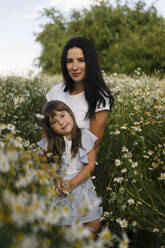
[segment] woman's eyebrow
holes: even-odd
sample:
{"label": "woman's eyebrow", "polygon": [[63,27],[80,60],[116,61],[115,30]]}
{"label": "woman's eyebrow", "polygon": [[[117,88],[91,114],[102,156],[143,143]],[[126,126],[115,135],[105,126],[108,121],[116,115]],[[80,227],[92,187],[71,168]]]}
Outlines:
{"label": "woman's eyebrow", "polygon": [[[79,56],[81,57],[77,57],[76,59],[84,59],[86,57],[83,56]],[[66,60],[71,60],[75,58],[69,57],[67,57]]]}

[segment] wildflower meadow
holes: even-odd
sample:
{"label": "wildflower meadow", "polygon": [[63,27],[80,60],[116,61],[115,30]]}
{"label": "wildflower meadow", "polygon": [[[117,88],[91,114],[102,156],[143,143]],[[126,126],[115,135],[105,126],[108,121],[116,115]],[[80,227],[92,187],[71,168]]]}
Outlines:
{"label": "wildflower meadow", "polygon": [[[114,106],[109,114],[103,138],[97,158],[96,170],[92,177],[99,196],[102,200],[104,210],[102,218],[102,227],[97,239],[93,237],[88,229],[84,227],[78,222],[75,226],[64,228],[58,226],[59,219],[67,217],[67,208],[54,206],[53,199],[57,196],[54,187],[54,174],[56,170],[56,164],[49,165],[36,143],[40,140],[42,130],[41,123],[41,110],[46,101],[45,94],[53,85],[62,80],[60,75],[49,77],[45,75],[22,77],[13,75],[7,76],[0,76],[0,194],[0,247],[7,248],[36,248],[40,247],[77,248],[82,247],[87,248],[118,247],[122,248],[131,247],[161,248],[165,247],[165,166],[164,162],[165,152],[165,142],[164,138],[165,130],[164,120],[165,98],[165,82],[155,77],[145,76],[139,68],[133,77],[115,74],[105,76],[106,82],[115,96]],[[85,204],[81,208],[89,208]]]}

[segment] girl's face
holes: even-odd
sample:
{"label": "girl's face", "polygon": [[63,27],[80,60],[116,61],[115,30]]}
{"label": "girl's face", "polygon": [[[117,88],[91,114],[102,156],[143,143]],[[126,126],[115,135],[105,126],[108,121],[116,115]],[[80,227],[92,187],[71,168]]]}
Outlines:
{"label": "girl's face", "polygon": [[74,48],[70,48],[67,53],[66,66],[67,70],[69,74],[69,75],[74,82],[83,82],[84,79],[86,75],[86,64],[84,56],[83,51],[81,48],[75,47]]}
{"label": "girl's face", "polygon": [[73,139],[72,138],[72,132],[74,124],[74,121],[71,115],[65,110],[63,111],[54,111],[55,114],[53,118],[49,115],[49,121],[52,128],[56,133],[66,137],[69,140]]}

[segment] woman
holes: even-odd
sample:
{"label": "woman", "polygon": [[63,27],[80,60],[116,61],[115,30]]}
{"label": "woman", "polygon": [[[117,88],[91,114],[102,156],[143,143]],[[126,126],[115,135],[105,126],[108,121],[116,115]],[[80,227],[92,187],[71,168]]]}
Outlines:
{"label": "woman", "polygon": [[[77,37],[69,40],[64,47],[61,58],[61,65],[64,82],[59,83],[53,87],[46,95],[47,101],[58,100],[63,102],[69,106],[72,110],[75,116],[76,121],[78,128],[87,128],[98,138],[95,142],[94,147],[96,152],[98,152],[99,146],[103,135],[108,114],[112,107],[113,103],[113,97],[110,91],[106,85],[102,76],[101,70],[97,53],[95,48],[91,42],[85,38]],[[100,221],[98,218],[91,226],[93,229],[98,230],[100,226]],[[43,149],[47,147],[47,142],[43,138],[44,142],[39,142]],[[88,139],[86,142],[88,143]]]}
{"label": "woman", "polygon": [[58,84],[53,87],[46,95],[47,101],[55,100],[59,100],[65,102],[72,110],[75,115],[76,121],[79,128],[87,128],[96,135],[98,139],[95,144],[96,153],[98,151],[99,145],[103,135],[108,114],[112,107],[113,103],[113,97],[110,91],[106,85],[102,76],[101,70],[97,53],[95,48],[91,42],[85,38],[77,37],[69,40],[64,47],[62,54],[61,61],[61,65],[64,82]]}

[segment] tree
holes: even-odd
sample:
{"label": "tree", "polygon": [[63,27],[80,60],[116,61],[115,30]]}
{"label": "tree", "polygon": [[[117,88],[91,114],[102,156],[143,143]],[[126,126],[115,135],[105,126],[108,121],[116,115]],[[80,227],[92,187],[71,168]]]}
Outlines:
{"label": "tree", "polygon": [[49,10],[45,9],[43,15],[49,18],[49,22],[43,27],[43,31],[36,36],[36,41],[40,42],[43,48],[41,55],[38,60],[43,72],[54,74],[60,72],[60,58],[63,46],[71,37],[82,36],[92,40],[98,51],[101,61],[102,67],[106,72],[113,73],[113,72],[131,74],[139,67],[146,73],[149,74],[157,70],[165,72],[165,53],[162,52],[165,50],[165,19],[157,14],[155,7],[151,5],[147,10],[144,1],[138,1],[131,9],[127,3],[121,6],[120,1],[116,1],[116,6],[114,7],[107,1],[101,0],[103,1],[98,1],[88,9],[84,9],[81,11],[72,10],[68,19],[67,19],[58,11],[54,9]]}
{"label": "tree", "polygon": [[60,70],[60,64],[61,50],[64,45],[66,41],[65,39],[66,29],[66,25],[65,20],[61,13],[53,8],[49,9],[44,9],[42,16],[46,16],[49,20],[49,22],[44,26],[43,31],[38,34],[36,38],[36,42],[40,42],[42,49],[41,55],[38,59],[38,66],[42,68],[42,71],[45,73],[52,74],[56,74],[61,71]]}

